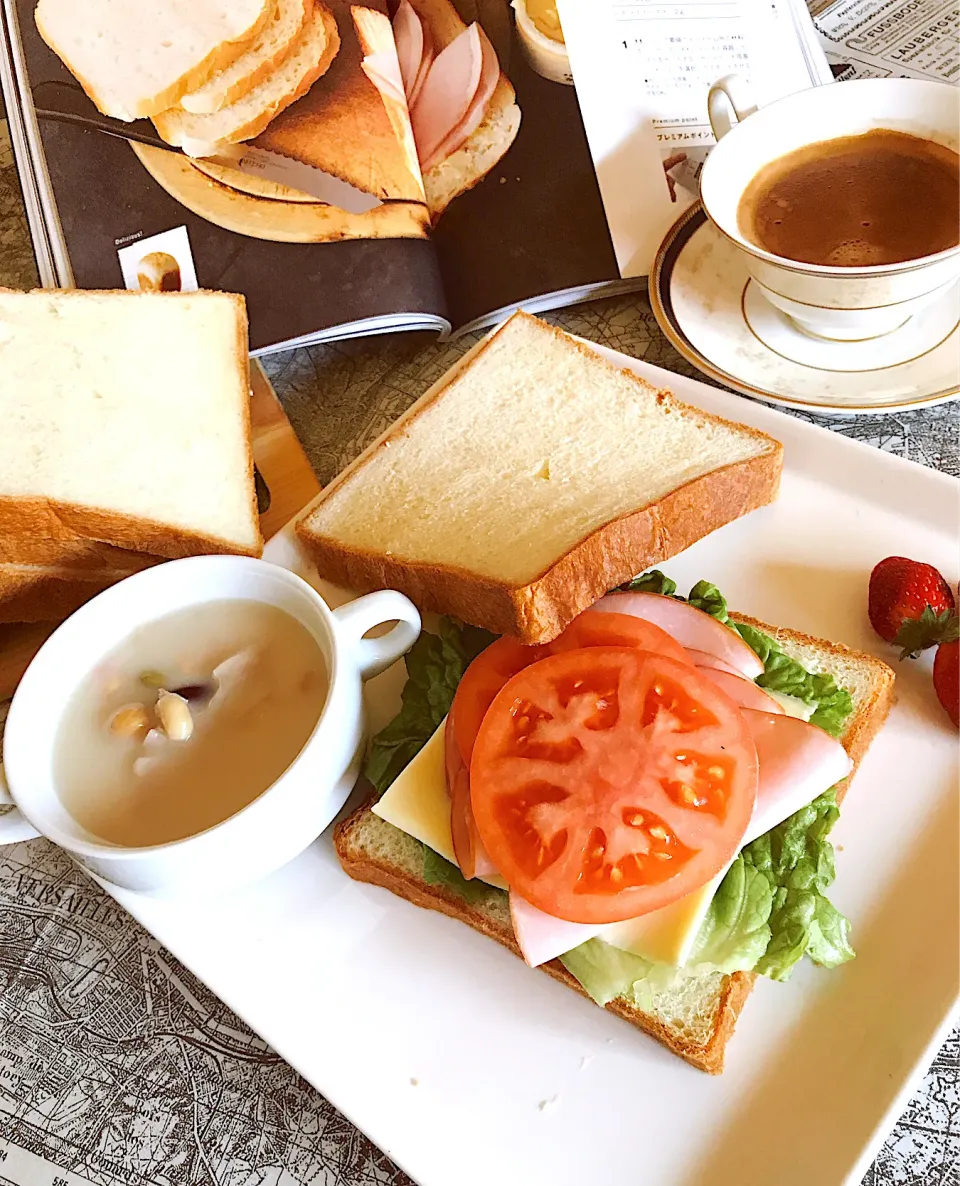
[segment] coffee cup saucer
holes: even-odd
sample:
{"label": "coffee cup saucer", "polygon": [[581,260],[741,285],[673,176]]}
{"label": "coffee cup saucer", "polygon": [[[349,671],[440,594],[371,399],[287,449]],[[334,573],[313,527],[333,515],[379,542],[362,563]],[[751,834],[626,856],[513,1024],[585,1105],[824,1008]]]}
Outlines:
{"label": "coffee cup saucer", "polygon": [[651,305],[661,329],[678,351],[704,374],[739,392],[778,405],[826,414],[890,413],[934,405],[958,396],[960,388],[960,286],[953,282],[938,298],[891,333],[869,341],[835,342],[806,335],[784,314],[770,304],[748,274],[741,251],[710,223],[699,202],[679,217],[659,248],[650,280]]}

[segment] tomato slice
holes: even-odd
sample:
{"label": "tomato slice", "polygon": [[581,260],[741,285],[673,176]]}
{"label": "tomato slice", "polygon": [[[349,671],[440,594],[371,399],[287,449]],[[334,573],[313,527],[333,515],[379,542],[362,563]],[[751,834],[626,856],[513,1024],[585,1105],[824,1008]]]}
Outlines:
{"label": "tomato slice", "polygon": [[580,615],[552,643],[539,646],[524,646],[512,638],[502,636],[477,656],[466,670],[455,695],[456,736],[464,762],[470,763],[474,742],[484,716],[498,693],[512,676],[548,655],[586,647],[606,646],[633,647],[665,655],[688,665],[692,664],[684,648],[659,626],[628,614],[612,613],[592,613],[588,611]]}
{"label": "tomato slice", "polygon": [[602,924],[633,918],[662,907],[707,883],[735,856],[753,812],[758,786],[757,750],[738,707],[690,665],[638,649],[594,647],[566,652],[542,659],[511,678],[495,699],[479,728],[470,765],[471,802],[479,834],[494,865],[524,899],[548,913],[571,922]]}
{"label": "tomato slice", "polygon": [[455,715],[452,708],[446,720],[444,737],[446,781],[451,803],[451,829],[454,852],[459,867],[464,877],[469,880],[479,875],[487,875],[495,871],[485,851],[476,826],[471,803],[469,771],[461,756],[455,733]]}
{"label": "tomato slice", "polygon": [[613,613],[597,613],[586,611],[573,620],[560,636],[548,645],[549,653],[557,653],[587,647],[609,646],[635,648],[666,656],[688,666],[693,666],[693,662],[682,645],[663,629],[654,623],[627,614]]}

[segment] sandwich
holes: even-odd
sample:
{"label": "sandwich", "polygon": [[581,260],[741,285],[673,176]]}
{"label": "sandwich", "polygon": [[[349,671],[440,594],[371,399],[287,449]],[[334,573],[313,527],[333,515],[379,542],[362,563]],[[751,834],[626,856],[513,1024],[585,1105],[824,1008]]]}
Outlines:
{"label": "sandwich", "polygon": [[246,316],[243,298],[225,293],[33,292],[0,291],[0,330],[7,380],[0,392],[0,416],[17,430],[0,435],[0,621],[50,620],[62,617],[109,584],[160,560],[212,552],[259,555],[262,549],[252,458]]}
{"label": "sandwich", "polygon": [[453,199],[478,183],[503,157],[518,134],[521,116],[513,87],[501,69],[501,64],[490,37],[478,21],[465,25],[450,0],[399,0],[394,12],[393,27],[400,72],[410,114],[428,208],[435,222]]}
{"label": "sandwich", "polygon": [[773,439],[695,410],[605,362],[581,344],[522,314],[497,331],[325,490],[297,527],[323,576],[364,589],[398,583],[422,608],[443,612],[438,633],[425,632],[408,655],[400,715],[373,739],[365,771],[375,795],[337,825],[333,843],[347,874],[458,919],[652,1036],[704,1072],[722,1071],[726,1044],[757,975],[784,980],[803,957],[830,968],[853,957],[849,924],[827,897],[834,871],[829,835],[853,771],[893,703],[893,673],[872,655],[732,613],[719,589],[701,580],[684,597],[659,569],[643,570],[776,497],[781,453]]}

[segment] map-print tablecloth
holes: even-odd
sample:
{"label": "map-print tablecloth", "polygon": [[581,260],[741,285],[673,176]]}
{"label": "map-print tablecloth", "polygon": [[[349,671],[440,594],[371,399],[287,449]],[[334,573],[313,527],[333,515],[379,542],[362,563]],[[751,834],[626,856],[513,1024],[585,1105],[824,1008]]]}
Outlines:
{"label": "map-print tablecloth", "polygon": [[[48,843],[37,841],[0,849],[0,1186],[193,1186],[407,1186],[409,1180],[200,983]],[[323,483],[327,481],[433,382],[474,339],[445,344],[399,335],[286,352],[266,360],[266,368]],[[960,1186],[960,1029],[952,1033],[864,1180],[864,1186]],[[882,418],[823,420],[830,428],[953,474],[960,469],[957,404]],[[603,301],[556,315],[555,322],[575,333],[674,370],[694,374],[661,336],[644,296]],[[0,121],[0,285],[28,288],[37,284],[12,158]]]}

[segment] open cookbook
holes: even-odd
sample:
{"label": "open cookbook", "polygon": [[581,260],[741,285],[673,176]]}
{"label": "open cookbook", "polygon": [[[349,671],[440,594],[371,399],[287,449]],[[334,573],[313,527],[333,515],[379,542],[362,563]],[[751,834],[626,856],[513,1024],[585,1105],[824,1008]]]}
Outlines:
{"label": "open cookbook", "polygon": [[642,285],[664,233],[696,195],[700,167],[713,141],[706,115],[707,87],[728,72],[748,75],[760,102],[832,79],[826,57],[802,0],[701,0],[697,3],[621,3],[614,0],[559,0],[483,0],[238,0],[232,5],[199,0],[196,27],[184,32],[181,7],[159,0],[128,21],[116,0],[92,0],[80,7],[61,0],[2,0],[0,76],[42,282],[47,286],[176,290],[225,289],[246,295],[253,353],[321,340],[402,329],[458,332],[494,323],[512,308],[547,309]]}

